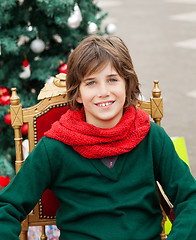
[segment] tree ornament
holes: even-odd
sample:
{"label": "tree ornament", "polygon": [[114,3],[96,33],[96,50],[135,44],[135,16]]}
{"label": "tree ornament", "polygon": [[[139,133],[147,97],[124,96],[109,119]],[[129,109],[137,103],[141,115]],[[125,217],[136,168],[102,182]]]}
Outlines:
{"label": "tree ornament", "polygon": [[4,177],[6,176],[0,176],[0,187],[5,187],[10,183],[10,179],[9,176]]}
{"label": "tree ornament", "polygon": [[97,25],[93,22],[89,22],[88,25],[88,26],[87,30],[88,34],[92,35],[97,33],[98,29]]}
{"label": "tree ornament", "polygon": [[36,90],[37,89],[33,88],[31,89],[31,93],[36,94]]}
{"label": "tree ornament", "polygon": [[12,96],[8,95],[1,95],[0,98],[0,104],[3,106],[11,104],[10,103],[10,97]]}
{"label": "tree ornament", "polygon": [[43,52],[45,48],[45,44],[44,41],[38,38],[34,40],[33,40],[30,45],[31,50],[35,53],[38,53],[36,54]]}
{"label": "tree ornament", "polygon": [[51,76],[50,75],[46,81],[46,83],[53,83],[53,81],[55,77]]}
{"label": "tree ornament", "polygon": [[26,136],[28,133],[28,124],[26,123],[24,124],[23,125],[21,129],[22,134]]}
{"label": "tree ornament", "polygon": [[60,67],[58,68],[58,72],[61,73],[65,73],[66,75],[67,71],[67,64],[62,62],[61,60],[60,63]]}
{"label": "tree ornament", "polygon": [[105,27],[105,32],[110,35],[115,34],[116,30],[116,25],[111,23],[109,24]]}
{"label": "tree ornament", "polygon": [[28,60],[25,59],[22,64],[23,64],[23,72],[20,73],[19,76],[21,79],[26,79],[30,77],[31,76],[31,72],[30,65],[28,61]]}
{"label": "tree ornament", "polygon": [[3,95],[9,95],[10,93],[9,89],[6,87],[2,86],[1,88],[0,86],[0,96]]}
{"label": "tree ornament", "polygon": [[5,124],[7,125],[11,125],[11,114],[9,113],[5,115],[4,120]]}
{"label": "tree ornament", "polygon": [[33,27],[30,22],[28,22],[27,31],[31,32],[32,30],[33,32]]}
{"label": "tree ornament", "polygon": [[80,9],[77,3],[76,3],[74,7],[74,11],[72,12],[71,13],[70,17],[68,19],[67,24],[69,28],[74,29],[78,28],[79,27],[82,20],[82,17]]}

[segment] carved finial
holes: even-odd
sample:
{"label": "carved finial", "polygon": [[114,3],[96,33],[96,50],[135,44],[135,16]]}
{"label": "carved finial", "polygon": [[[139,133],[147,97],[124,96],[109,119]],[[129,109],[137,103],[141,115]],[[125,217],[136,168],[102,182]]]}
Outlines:
{"label": "carved finial", "polygon": [[66,74],[62,73],[56,75],[56,79],[55,77],[52,83],[48,82],[45,84],[44,88],[42,88],[38,96],[38,100],[40,100],[46,98],[52,97],[60,95],[65,95],[66,93]]}
{"label": "carved finial", "polygon": [[56,76],[56,77],[53,81],[54,85],[56,85],[58,87],[66,87],[66,74],[65,73],[61,73],[57,75]]}
{"label": "carved finial", "polygon": [[12,94],[10,99],[11,105],[19,105],[20,101],[20,99],[18,95],[17,94],[17,89],[15,88],[11,88]]}
{"label": "carved finial", "polygon": [[160,98],[161,94],[161,91],[158,84],[160,82],[158,80],[154,80],[154,87],[152,91],[152,96],[155,98]]}

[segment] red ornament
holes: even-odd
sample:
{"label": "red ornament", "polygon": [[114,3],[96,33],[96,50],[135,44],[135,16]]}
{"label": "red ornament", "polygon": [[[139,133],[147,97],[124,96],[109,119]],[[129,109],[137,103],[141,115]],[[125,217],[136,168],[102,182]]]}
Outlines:
{"label": "red ornament", "polygon": [[11,125],[11,114],[9,113],[5,115],[4,120],[5,124],[10,125]]}
{"label": "red ornament", "polygon": [[10,97],[12,96],[8,95],[1,95],[0,98],[0,104],[3,106],[11,104],[10,103]]}
{"label": "red ornament", "polygon": [[23,135],[27,135],[28,133],[28,124],[26,123],[22,126],[21,130]]}
{"label": "red ornament", "polygon": [[31,70],[30,65],[27,59],[26,59],[22,62],[23,68],[23,72],[20,73],[19,76],[21,79],[26,79],[30,77],[31,75]]}
{"label": "red ornament", "polygon": [[67,64],[65,63],[61,63],[59,68],[58,69],[59,73],[65,73],[66,75],[67,71]]}
{"label": "red ornament", "polygon": [[25,59],[22,64],[23,64],[23,67],[25,67],[29,66],[29,63],[27,59]]}
{"label": "red ornament", "polygon": [[4,177],[6,176],[0,176],[0,185],[1,187],[5,187],[10,183],[10,179],[9,176]]}
{"label": "red ornament", "polygon": [[9,95],[10,92],[8,88],[6,87],[0,87],[0,96],[3,95]]}

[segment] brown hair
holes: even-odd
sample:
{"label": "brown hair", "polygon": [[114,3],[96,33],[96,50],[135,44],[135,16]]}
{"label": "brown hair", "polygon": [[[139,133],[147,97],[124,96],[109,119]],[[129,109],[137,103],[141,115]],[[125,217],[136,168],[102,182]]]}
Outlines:
{"label": "brown hair", "polygon": [[85,76],[94,73],[102,68],[109,62],[110,62],[121,77],[125,79],[126,83],[126,99],[124,107],[133,106],[135,107],[138,96],[140,92],[138,79],[133,66],[131,57],[127,48],[123,41],[118,37],[111,36],[106,38],[102,36],[91,36],[84,39],[76,48],[69,57],[67,64],[67,78],[66,82],[68,101],[68,106],[72,109],[81,108],[82,105],[77,102],[76,100],[79,95],[79,87],[82,80]]}

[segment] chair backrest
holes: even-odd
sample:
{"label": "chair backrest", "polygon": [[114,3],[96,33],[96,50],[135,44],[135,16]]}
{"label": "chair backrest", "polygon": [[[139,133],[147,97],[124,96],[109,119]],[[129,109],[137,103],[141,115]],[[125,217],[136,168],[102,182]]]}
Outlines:
{"label": "chair backrest", "polygon": [[[66,101],[67,103],[65,83],[66,79],[66,74],[58,74],[52,83],[46,83],[45,87],[41,91],[38,97],[41,101],[37,104],[28,108],[22,108],[19,97],[16,92],[16,88],[12,89],[11,105],[10,108],[12,125],[14,129],[15,135],[16,161],[15,160],[16,172],[18,172],[24,162],[22,146],[22,137],[21,128],[25,122],[28,126],[29,153],[31,152],[38,142],[43,136],[44,132],[48,130],[53,122],[59,119],[61,115],[67,111]],[[56,212],[59,206],[59,203],[53,192],[47,189],[34,209],[22,223],[22,231],[20,237],[21,240],[26,240],[27,236],[28,226],[42,226],[42,235],[41,239],[47,239],[45,233],[45,225],[54,225],[56,222]],[[158,81],[154,81],[154,87],[152,91],[152,96],[149,101],[138,101],[138,107],[146,111],[156,123],[160,125],[163,114],[163,102],[161,96],[161,92],[158,85]],[[163,232],[161,235],[162,240],[166,238],[164,231],[164,223],[167,213],[168,217],[172,206],[169,202],[158,182],[157,184],[157,188],[159,195],[161,208],[164,209],[163,214],[163,222],[162,220]]]}
{"label": "chair backrest", "polygon": [[[58,74],[54,80],[57,85],[48,83],[42,91],[39,98],[42,98],[42,93],[48,97],[43,99],[39,103],[31,107],[23,109],[16,91],[16,88],[12,88],[12,93],[10,110],[12,127],[14,128],[15,138],[16,159],[15,164],[16,169],[16,173],[19,171],[24,161],[22,146],[22,137],[21,128],[25,122],[28,124],[29,153],[32,151],[38,142],[43,136],[45,131],[49,130],[53,122],[57,121],[61,116],[61,115],[67,111],[66,101],[65,76],[66,75]],[[38,203],[33,210],[23,222],[22,225],[22,231],[20,237],[21,240],[27,239],[28,226],[43,226],[42,239],[46,239],[44,228],[45,225],[55,225],[56,221],[56,212],[59,207],[59,201],[51,190],[47,189],[43,194],[41,198]]]}

